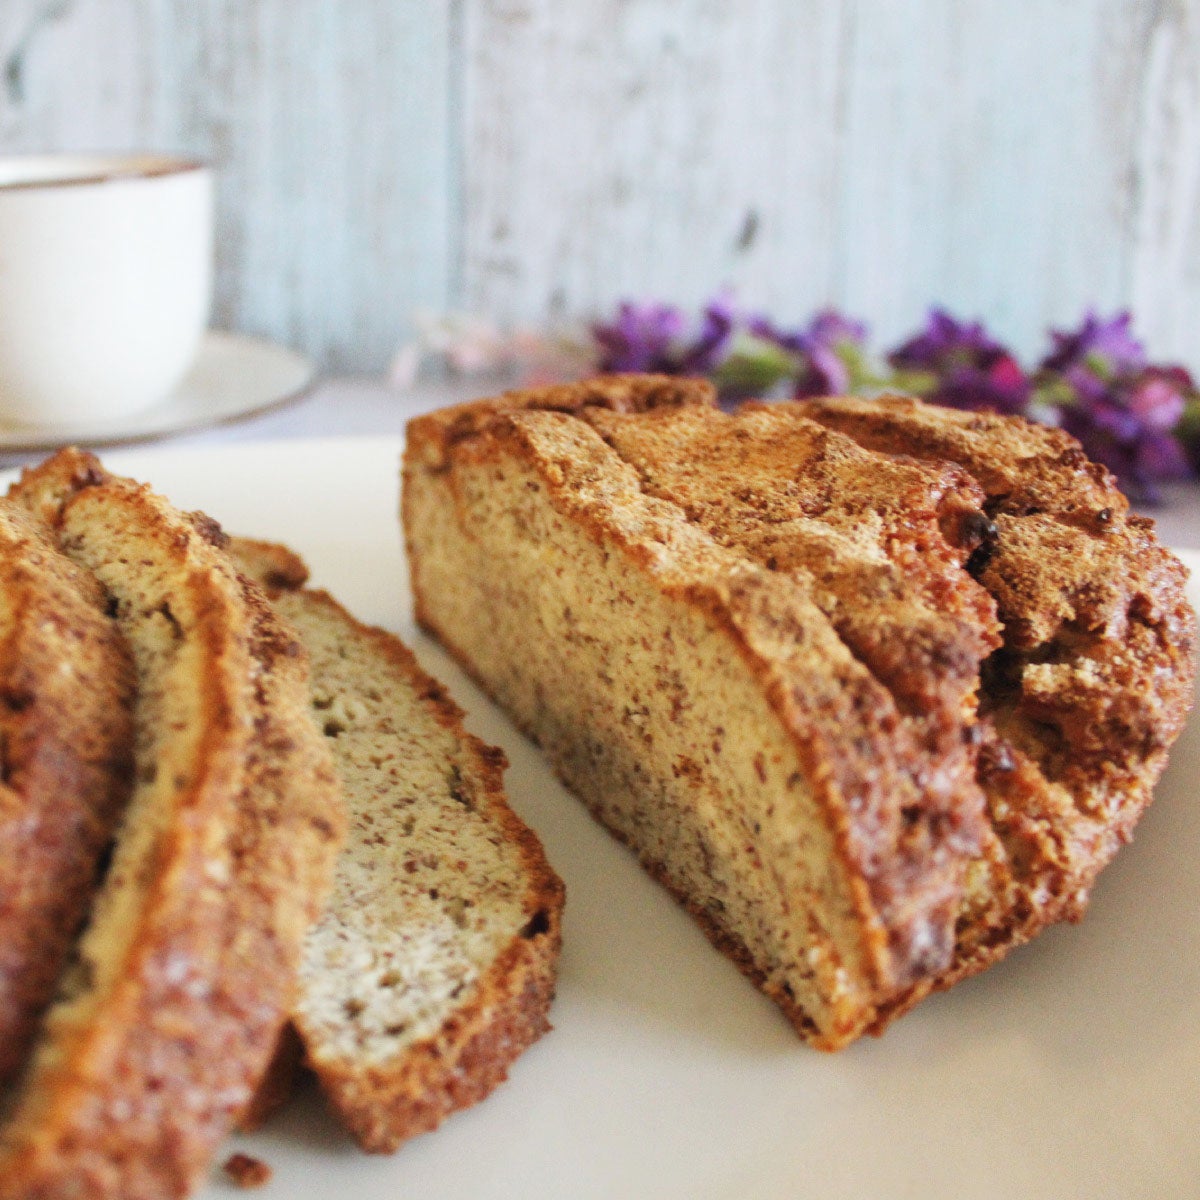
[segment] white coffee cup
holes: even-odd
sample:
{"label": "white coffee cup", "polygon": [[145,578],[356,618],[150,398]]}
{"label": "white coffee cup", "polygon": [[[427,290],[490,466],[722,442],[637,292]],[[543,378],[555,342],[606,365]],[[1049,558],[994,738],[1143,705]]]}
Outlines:
{"label": "white coffee cup", "polygon": [[56,154],[0,158],[0,422],[53,428],[127,417],[166,398],[194,360],[212,308],[213,194],[211,173],[200,162],[169,156]]}

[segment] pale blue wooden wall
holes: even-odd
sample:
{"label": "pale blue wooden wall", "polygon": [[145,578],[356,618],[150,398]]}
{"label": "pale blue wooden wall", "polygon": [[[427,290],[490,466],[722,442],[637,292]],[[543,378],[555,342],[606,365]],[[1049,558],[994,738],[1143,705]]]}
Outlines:
{"label": "pale blue wooden wall", "polygon": [[1132,305],[1152,350],[1200,365],[1200,3],[1184,0],[458,0],[0,0],[0,149],[165,147],[205,154],[221,170],[218,320],[303,346],[334,369],[378,370],[405,333],[414,309],[466,308],[516,322],[593,314],[627,293],[695,301],[724,281],[785,318],[832,301],[870,319],[884,340],[911,327],[931,300],[986,318],[1027,352],[1037,350],[1045,323],[1071,321],[1086,304]]}

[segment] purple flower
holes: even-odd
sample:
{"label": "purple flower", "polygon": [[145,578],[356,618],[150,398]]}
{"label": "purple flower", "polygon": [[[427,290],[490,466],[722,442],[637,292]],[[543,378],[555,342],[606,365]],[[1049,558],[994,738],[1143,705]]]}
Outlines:
{"label": "purple flower", "polygon": [[1004,353],[985,367],[959,368],[947,374],[929,398],[933,402],[960,409],[979,411],[993,411],[1009,414],[1020,414],[1026,409],[1030,392],[1029,381],[1016,360]]}
{"label": "purple flower", "polygon": [[616,319],[610,324],[597,323],[592,326],[592,335],[600,350],[598,366],[603,373],[652,372],[678,373],[678,344],[685,331],[687,321],[676,307],[654,303],[626,302],[620,304]]}
{"label": "purple flower", "polygon": [[798,373],[823,381],[819,389],[812,383],[810,391],[846,390],[848,370],[842,358],[849,349],[856,349],[866,333],[863,327],[830,311],[819,313],[808,329],[791,333],[779,330],[764,317],[745,316],[737,311],[731,290],[722,290],[705,305],[697,321],[691,323],[678,308],[650,303],[622,302],[614,321],[592,325],[598,369],[605,372],[639,371],[708,376],[718,387],[723,404],[751,396],[768,394],[784,380],[790,385]]}
{"label": "purple flower", "polygon": [[1146,363],[1143,345],[1132,335],[1132,315],[1127,309],[1108,320],[1100,319],[1093,310],[1089,309],[1080,328],[1072,332],[1050,330],[1055,349],[1039,364],[1042,370],[1065,372],[1081,367],[1104,377],[1140,370]]}
{"label": "purple flower", "polygon": [[1184,448],[1179,440],[1169,432],[1151,431],[1140,439],[1135,454],[1135,469],[1137,477],[1144,481],[1143,488],[1153,489],[1153,482],[1157,480],[1180,479],[1189,477],[1192,473]]}
{"label": "purple flower", "polygon": [[867,325],[844,316],[831,308],[818,311],[806,329],[787,331],[776,326],[766,317],[753,317],[749,323],[749,329],[756,337],[773,344],[796,357],[797,366],[792,395],[798,398],[844,394],[851,390],[856,374],[860,371],[867,334]]}
{"label": "purple flower", "polygon": [[846,317],[830,308],[817,313],[802,337],[802,366],[795,383],[794,394],[797,398],[843,394],[851,390],[855,368],[860,366],[867,333],[866,325]]}
{"label": "purple flower", "polygon": [[832,309],[822,309],[814,316],[805,335],[809,344],[818,343],[831,346],[841,346],[849,343],[859,347],[865,346],[868,335],[868,328],[866,324],[848,317]]}
{"label": "purple flower", "polygon": [[737,330],[737,317],[730,292],[722,291],[704,307],[697,330],[690,332],[688,318],[675,306],[652,303],[621,302],[614,322],[593,324],[591,333],[600,351],[598,366],[602,372],[653,372],[677,375],[706,375],[719,367],[726,357]]}
{"label": "purple flower", "polygon": [[[1164,480],[1184,478],[1192,473],[1182,440],[1175,434],[1190,397],[1195,397],[1195,386],[1184,368],[1150,366],[1102,381],[1090,371],[1072,365],[1060,378],[1068,387],[1059,391],[1063,426],[1080,440],[1088,454],[1108,467],[1127,491],[1141,501],[1154,502],[1160,498],[1155,484]],[[1043,371],[1041,378],[1053,384],[1055,372]]]}
{"label": "purple flower", "polygon": [[1192,472],[1182,439],[1175,433],[1196,390],[1192,377],[1182,367],[1148,365],[1142,344],[1133,336],[1131,315],[1127,310],[1105,320],[1089,310],[1079,328],[1071,332],[1051,331],[1054,347],[1041,364],[1037,375],[1038,391],[1059,407],[1063,426],[1077,437],[1089,454],[1109,468],[1132,497],[1151,503],[1158,499],[1157,482],[1186,476]]}
{"label": "purple flower", "polygon": [[954,369],[984,365],[993,358],[1007,353],[1004,348],[990,338],[980,322],[961,323],[943,309],[935,308],[930,311],[926,329],[890,353],[887,359],[895,366],[908,369],[927,370],[944,373]]}
{"label": "purple flower", "polygon": [[750,396],[780,395],[785,389],[798,397],[850,393],[896,385],[933,402],[961,409],[1024,413],[1061,424],[1137,498],[1154,501],[1158,481],[1188,476],[1200,462],[1200,391],[1183,367],[1149,364],[1126,311],[1104,319],[1089,310],[1077,330],[1051,332],[1053,347],[1031,378],[1008,349],[990,336],[980,321],[961,322],[943,309],[931,309],[925,328],[891,352],[887,360],[895,374],[881,377],[867,353],[865,326],[830,309],[817,312],[806,326],[787,330],[765,316],[740,313],[726,289],[712,298],[695,318],[671,305],[623,301],[612,321],[591,326],[599,370],[607,372],[633,371],[706,376],[716,384],[723,405]]}
{"label": "purple flower", "polygon": [[769,317],[760,314],[750,316],[747,321],[747,329],[754,337],[777,346],[785,351],[796,354],[802,352],[805,341],[806,331],[800,329],[788,331],[775,324]]}
{"label": "purple flower", "polygon": [[680,374],[707,374],[714,370],[724,361],[736,330],[737,316],[732,294],[728,289],[723,289],[703,309],[700,329],[693,342],[684,349],[678,368]]}
{"label": "purple flower", "polygon": [[888,362],[899,371],[912,374],[910,381],[928,401],[962,409],[1020,413],[1027,405],[1030,393],[1030,381],[1011,353],[988,335],[980,322],[959,322],[943,309],[932,309],[926,329],[888,354]]}
{"label": "purple flower", "polygon": [[808,351],[794,385],[793,396],[798,399],[817,397],[842,395],[849,391],[849,371],[837,353],[831,348],[818,346]]}
{"label": "purple flower", "polygon": [[1192,472],[1183,445],[1171,432],[1142,426],[1129,414],[1113,404],[1089,408],[1069,408],[1063,411],[1062,426],[1077,438],[1090,457],[1106,466],[1117,478],[1122,488],[1136,500],[1151,504],[1159,502],[1161,495],[1157,486],[1162,481],[1187,478]]}
{"label": "purple flower", "polygon": [[1146,367],[1134,380],[1128,406],[1146,428],[1162,432],[1169,432],[1177,426],[1184,413],[1188,394],[1195,393],[1195,385],[1189,373],[1181,366],[1167,367]]}

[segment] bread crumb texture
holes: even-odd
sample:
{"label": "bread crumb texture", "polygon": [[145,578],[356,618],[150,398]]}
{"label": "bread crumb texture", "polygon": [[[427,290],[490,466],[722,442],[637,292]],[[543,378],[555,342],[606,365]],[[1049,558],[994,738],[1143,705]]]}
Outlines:
{"label": "bread crumb texture", "polygon": [[240,1188],[251,1189],[263,1186],[270,1182],[273,1173],[271,1167],[263,1161],[242,1153],[237,1153],[230,1156],[224,1164],[223,1169],[227,1176]]}
{"label": "bread crumb texture", "polygon": [[520,846],[507,840],[492,819],[487,795],[465,758],[460,731],[442,726],[421,690],[397,685],[373,644],[352,637],[331,609],[284,595],[277,603],[302,634],[314,665],[313,705],[317,723],[329,741],[345,788],[351,819],[349,842],[339,866],[332,903],[307,940],[302,970],[303,988],[299,1014],[310,1033],[310,1053],[319,1059],[346,1058],[370,1067],[382,1064],[438,1030],[450,1005],[472,988],[525,921],[525,878]]}

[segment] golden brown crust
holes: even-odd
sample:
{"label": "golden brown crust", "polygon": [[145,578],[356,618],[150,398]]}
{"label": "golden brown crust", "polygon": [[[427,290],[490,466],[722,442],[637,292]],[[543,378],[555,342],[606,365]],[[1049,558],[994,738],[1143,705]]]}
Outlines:
{"label": "golden brown crust", "polygon": [[455,444],[475,437],[512,413],[527,410],[553,412],[576,415],[593,408],[632,413],[686,406],[716,406],[715,389],[705,380],[664,376],[630,374],[606,376],[530,390],[509,391],[497,397],[473,401],[426,414],[410,425],[420,439],[427,466],[447,465],[449,453]]}
{"label": "golden brown crust", "polygon": [[[237,575],[215,544],[214,527],[179,513],[144,487],[107,475],[95,460],[74,452],[50,460],[16,490],[33,508],[61,523],[64,546],[115,588],[123,612],[166,595],[156,613],[175,631],[177,662],[197,665],[188,678],[199,719],[180,729],[139,730],[139,739],[156,757],[139,760],[140,787],[172,789],[171,811],[160,815],[133,804],[93,920],[80,946],[86,976],[49,1015],[47,1031],[10,1123],[0,1134],[0,1196],[23,1200],[66,1196],[131,1199],[188,1195],[264,1071],[289,1002],[302,938],[327,887],[343,822],[326,749],[308,721],[306,664],[301,649],[255,587]],[[164,694],[183,685],[184,676],[141,677],[139,685]],[[131,927],[115,920],[122,895],[135,897]],[[146,854],[126,849],[147,835]]]}
{"label": "golden brown crust", "polygon": [[802,404],[801,412],[879,452],[959,465],[980,482],[993,528],[969,568],[996,600],[1005,642],[982,672],[980,774],[995,835],[981,879],[985,893],[962,918],[956,967],[939,982],[941,987],[988,965],[1053,921],[1081,916],[1092,880],[1133,831],[1193,700],[1195,618],[1184,596],[1185,569],[1154,537],[1152,524],[1131,514],[1112,477],[1064,433],[1011,418],[938,409],[906,398],[856,399],[838,398]]}
{"label": "golden brown crust", "polygon": [[[656,589],[703,617],[710,630],[726,643],[729,656],[743,661],[789,729],[791,707],[824,716],[825,726],[812,726],[812,738],[794,748],[819,790],[864,785],[854,794],[864,807],[887,794],[886,787],[896,776],[889,770],[887,742],[870,735],[845,742],[838,734],[877,717],[879,695],[869,679],[844,653],[837,663],[850,679],[824,678],[793,686],[787,655],[813,632],[821,638],[822,616],[783,581],[762,568],[741,566],[730,575],[729,554],[715,553],[707,542],[696,559],[677,570],[681,544],[677,514],[643,511],[628,488],[637,488],[626,466],[577,423],[557,413],[519,414],[489,421],[486,430],[470,442],[462,439],[451,448],[457,467],[486,477],[511,458],[532,462],[538,488],[550,488],[557,508],[605,550],[627,554],[632,563],[651,572]],[[499,702],[503,699],[469,655],[440,624],[438,595],[427,595],[412,501],[414,482],[431,459],[435,478],[443,472],[439,445],[427,459],[419,427],[424,421],[410,425],[406,465],[404,510],[416,617]],[[815,951],[867,975],[869,988],[892,989],[889,937],[871,906],[868,888],[860,875],[848,877],[849,900],[859,916],[852,934],[855,945],[822,943]],[[858,979],[835,999],[820,1031],[778,981],[768,990],[802,1034],[824,1048],[835,1049],[859,1036],[876,1016],[871,992],[863,999]],[[741,941],[691,898],[684,900],[714,943],[730,954],[755,982],[765,984],[764,971],[750,960]],[[542,417],[571,443],[544,461],[524,445],[531,417]],[[851,832],[835,811],[828,823],[843,860],[852,860]],[[560,758],[553,765],[569,787],[584,793],[569,777],[568,760]],[[532,722],[510,706],[510,711],[527,734],[537,736]],[[939,904],[938,923],[947,924],[953,907]],[[883,766],[863,749],[883,745]],[[850,755],[822,751],[846,745]],[[657,871],[653,858],[642,857],[647,870]],[[611,831],[618,832],[603,813],[596,813]],[[835,656],[840,644],[821,641]]]}
{"label": "golden brown crust", "polygon": [[[389,1154],[412,1136],[435,1129],[448,1114],[480,1101],[506,1078],[509,1065],[550,1027],[547,1014],[554,993],[561,939],[564,886],[549,864],[537,835],[511,810],[502,784],[507,762],[502,750],[489,746],[464,729],[462,712],[441,684],[424,672],[409,649],[393,634],[358,622],[326,592],[303,591],[302,600],[342,624],[419,699],[440,727],[452,733],[461,750],[460,770],[476,782],[476,794],[502,838],[519,851],[525,888],[522,905],[529,917],[523,931],[508,944],[435,1035],[406,1049],[400,1057],[371,1068],[309,1054],[309,1062],[331,1102],[364,1150]],[[264,577],[273,554],[262,545],[235,539],[230,550],[249,575]],[[311,1050],[320,1041],[299,1014],[295,1022]]]}
{"label": "golden brown crust", "polygon": [[19,506],[0,501],[0,847],[0,1083],[20,1069],[88,906],[102,858],[129,793],[132,764],[133,665],[123,638],[105,610],[105,597],[94,579],[67,559]]}
{"label": "golden brown crust", "polygon": [[48,529],[58,529],[61,524],[64,506],[71,497],[88,488],[102,484],[108,479],[108,474],[96,456],[76,447],[66,447],[37,466],[23,469],[19,481],[9,489],[9,496],[42,527]]}
{"label": "golden brown crust", "polygon": [[226,547],[236,565],[270,595],[303,587],[309,580],[308,567],[302,558],[284,545],[239,536],[228,540]]}
{"label": "golden brown crust", "polygon": [[[436,1129],[448,1115],[481,1101],[506,1079],[510,1065],[551,1027],[547,1014],[554,997],[561,934],[557,918],[544,930],[538,927],[535,947],[527,940],[511,947],[476,986],[474,1002],[459,1009],[435,1037],[418,1044],[406,1056],[402,1069],[386,1067],[336,1078],[326,1070],[321,1084],[363,1150],[374,1153],[392,1153],[413,1136]],[[547,897],[547,912],[557,902]]]}

